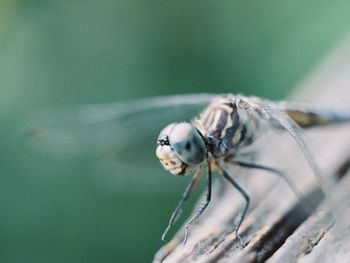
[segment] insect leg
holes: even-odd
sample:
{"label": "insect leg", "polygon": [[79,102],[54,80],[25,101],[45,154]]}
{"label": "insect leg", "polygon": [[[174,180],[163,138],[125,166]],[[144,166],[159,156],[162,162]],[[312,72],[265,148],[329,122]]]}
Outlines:
{"label": "insect leg", "polygon": [[210,162],[207,156],[206,161],[207,159],[207,187],[205,204],[198,210],[190,220],[186,223],[185,228],[185,233],[184,244],[186,243],[188,236],[188,230],[191,225],[196,221],[205,210],[209,204],[211,199],[211,191],[212,177],[211,166]]}
{"label": "insect leg", "polygon": [[240,242],[241,246],[244,247],[244,243],[242,238],[241,237],[238,233],[240,227],[244,219],[248,209],[250,201],[250,199],[248,195],[243,188],[239,185],[237,183],[224,169],[217,164],[215,166],[218,171],[233,187],[237,189],[240,194],[242,195],[246,202],[242,213],[237,226],[235,230],[235,233]]}
{"label": "insect leg", "polygon": [[285,173],[280,170],[270,167],[258,164],[242,162],[240,161],[230,160],[226,160],[226,163],[229,164],[247,168],[263,170],[271,173],[276,175],[280,177],[287,183],[290,188],[295,194],[300,201],[306,213],[311,213],[313,209],[312,207],[303,195],[303,194],[299,192],[298,188],[296,186],[289,178]]}
{"label": "insect leg", "polygon": [[172,215],[169,221],[169,223],[162,236],[162,241],[165,241],[165,239],[168,233],[171,229],[173,225],[178,218],[181,213],[184,204],[189,197],[191,193],[194,189],[199,181],[201,174],[201,167],[198,167],[198,168],[195,174],[190,182],[186,188],[184,193],[183,193],[182,197]]}

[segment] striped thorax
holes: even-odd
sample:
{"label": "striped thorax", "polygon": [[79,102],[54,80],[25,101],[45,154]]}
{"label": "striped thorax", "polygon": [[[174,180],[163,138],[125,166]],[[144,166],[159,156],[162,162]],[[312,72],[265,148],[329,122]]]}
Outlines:
{"label": "striped thorax", "polygon": [[241,98],[239,97],[230,96],[226,98],[219,98],[214,100],[202,113],[199,118],[194,122],[196,127],[197,127],[207,140],[210,151],[213,157],[216,158],[224,157],[226,155],[234,155],[237,150],[242,146],[251,143],[252,136],[249,122],[249,119],[245,110],[240,109]]}

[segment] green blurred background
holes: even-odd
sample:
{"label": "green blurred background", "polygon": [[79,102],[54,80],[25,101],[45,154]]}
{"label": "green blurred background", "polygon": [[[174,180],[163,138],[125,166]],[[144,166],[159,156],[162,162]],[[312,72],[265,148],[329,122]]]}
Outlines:
{"label": "green blurred background", "polygon": [[[0,4],[0,172],[0,262],[149,262],[157,248],[161,246],[160,236],[181,193],[172,191],[162,196],[149,194],[141,197],[133,192],[120,194],[116,191],[106,191],[95,185],[88,178],[92,165],[87,160],[68,160],[47,155],[28,147],[18,131],[27,114],[35,110],[52,107],[120,101],[141,97],[180,93],[207,92],[224,92],[252,94],[273,99],[284,98],[350,30],[350,1],[181,1],[140,0],[126,1],[59,0],[54,1],[2,0]],[[161,176],[165,174],[160,166],[153,176]]]}

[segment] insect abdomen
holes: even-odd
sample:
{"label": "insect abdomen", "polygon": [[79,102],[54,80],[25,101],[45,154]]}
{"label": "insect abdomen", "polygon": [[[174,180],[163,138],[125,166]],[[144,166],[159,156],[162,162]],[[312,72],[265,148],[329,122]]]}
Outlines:
{"label": "insect abdomen", "polygon": [[307,111],[292,109],[287,109],[286,112],[298,125],[304,128],[307,128],[317,126],[333,124],[345,122],[350,122],[350,114],[343,114],[335,112],[329,112],[311,111]]}

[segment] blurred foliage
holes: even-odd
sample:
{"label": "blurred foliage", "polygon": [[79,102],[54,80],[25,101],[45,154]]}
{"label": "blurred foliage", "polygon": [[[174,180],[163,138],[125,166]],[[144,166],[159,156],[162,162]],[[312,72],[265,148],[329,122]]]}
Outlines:
{"label": "blurred foliage", "polygon": [[[88,179],[93,165],[88,160],[64,160],[36,152],[26,146],[25,141],[17,132],[27,113],[43,108],[91,103],[120,101],[132,98],[166,94],[204,92],[225,92],[251,94],[277,99],[285,97],[350,29],[350,2],[344,1],[206,1],[115,1],[69,0],[53,1],[3,0],[0,4],[0,134],[1,148],[0,207],[1,211],[0,230],[0,262],[148,262],[161,243],[160,236],[181,193],[156,196],[137,197],[130,188],[130,195],[122,195],[115,191],[103,191]],[[158,171],[148,176],[168,176],[159,166]]]}

